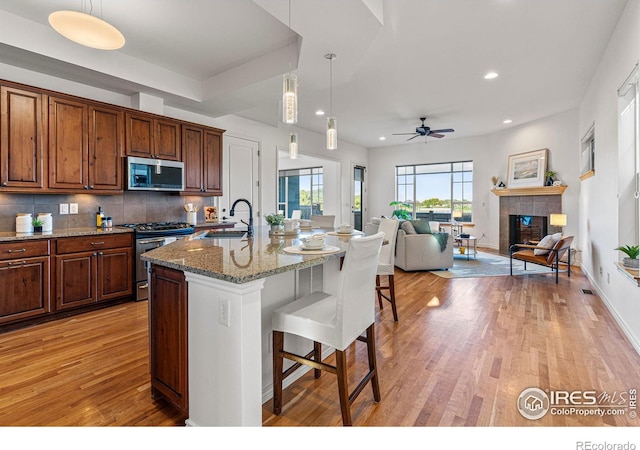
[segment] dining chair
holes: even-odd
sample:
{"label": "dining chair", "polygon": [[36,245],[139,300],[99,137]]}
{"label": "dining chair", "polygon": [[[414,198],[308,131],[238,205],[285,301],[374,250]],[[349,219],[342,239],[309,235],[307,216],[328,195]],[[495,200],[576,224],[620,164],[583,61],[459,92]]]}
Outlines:
{"label": "dining chair", "polygon": [[312,222],[313,227],[332,229],[336,228],[335,227],[335,215],[310,215],[310,219]]}
{"label": "dining chair", "polygon": [[301,210],[293,210],[292,213],[291,218],[294,219],[301,219],[302,217]]}
{"label": "dining chair", "polygon": [[[282,381],[303,364],[313,367],[315,378],[319,378],[322,370],[335,374],[338,380],[338,389],[343,425],[352,425],[351,405],[370,380],[372,386],[374,401],[378,403],[381,399],[376,362],[374,326],[375,317],[374,282],[379,255],[383,240],[383,232],[370,236],[350,240],[338,280],[337,293],[333,295],[323,292],[315,292],[302,297],[274,311],[272,316],[273,334],[273,406],[275,415],[280,415],[282,411],[283,395]],[[369,370],[350,394],[348,390],[346,349],[356,340],[366,342]],[[284,333],[300,336],[313,341],[313,349],[305,355],[299,355],[284,350]],[[322,344],[335,348],[335,366],[322,362]],[[293,365],[283,372],[284,358],[294,361]]]}
{"label": "dining chair", "polygon": [[[383,246],[381,250],[377,267],[376,278],[376,290],[379,306],[383,310],[383,299],[390,302],[392,309],[394,320],[398,322],[398,317],[396,304],[394,278],[395,254],[396,237],[400,221],[381,217],[378,231],[383,232],[388,244]],[[381,279],[382,276],[387,276],[387,284],[382,286]],[[382,292],[388,290],[388,295]]]}

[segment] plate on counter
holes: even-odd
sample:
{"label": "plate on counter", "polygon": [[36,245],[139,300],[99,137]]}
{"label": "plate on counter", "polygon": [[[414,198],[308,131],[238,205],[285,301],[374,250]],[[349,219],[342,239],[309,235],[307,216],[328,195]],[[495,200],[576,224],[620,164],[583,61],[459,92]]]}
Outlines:
{"label": "plate on counter", "polygon": [[319,249],[308,249],[304,248],[300,245],[295,245],[283,249],[284,252],[292,254],[307,255],[318,255],[334,253],[341,251],[339,247],[334,246],[326,245]]}

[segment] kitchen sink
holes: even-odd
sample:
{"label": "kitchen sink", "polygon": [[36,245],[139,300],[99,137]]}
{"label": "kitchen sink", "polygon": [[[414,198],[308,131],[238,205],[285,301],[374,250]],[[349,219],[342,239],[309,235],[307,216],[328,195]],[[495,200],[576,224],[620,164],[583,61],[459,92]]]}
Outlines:
{"label": "kitchen sink", "polygon": [[211,230],[213,231],[208,231],[203,234],[200,238],[234,239],[238,239],[246,237],[247,232],[240,230],[236,231],[232,230]]}

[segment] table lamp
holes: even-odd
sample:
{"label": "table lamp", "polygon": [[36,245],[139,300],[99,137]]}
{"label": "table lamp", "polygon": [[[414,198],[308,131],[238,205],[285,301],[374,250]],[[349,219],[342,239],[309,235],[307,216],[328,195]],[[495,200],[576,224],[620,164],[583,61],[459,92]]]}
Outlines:
{"label": "table lamp", "polygon": [[561,228],[561,233],[562,231],[562,227],[566,226],[567,222],[567,218],[566,214],[550,214],[550,223],[552,226],[556,226]]}

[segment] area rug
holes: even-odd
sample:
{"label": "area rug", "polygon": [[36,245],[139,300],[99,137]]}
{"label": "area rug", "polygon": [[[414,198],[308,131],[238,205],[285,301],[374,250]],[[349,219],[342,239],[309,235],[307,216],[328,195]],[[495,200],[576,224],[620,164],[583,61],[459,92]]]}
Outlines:
{"label": "area rug", "polygon": [[[471,257],[467,262],[466,256],[454,254],[454,264],[452,268],[445,270],[432,271],[431,273],[444,278],[464,278],[477,277],[500,276],[510,276],[510,263],[509,258],[494,254],[485,253],[478,251],[476,258]],[[513,275],[523,275],[530,274],[551,273],[550,269],[530,263],[526,265],[528,270],[524,270],[524,263],[521,261],[513,261]]]}

